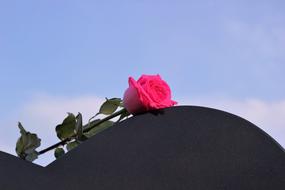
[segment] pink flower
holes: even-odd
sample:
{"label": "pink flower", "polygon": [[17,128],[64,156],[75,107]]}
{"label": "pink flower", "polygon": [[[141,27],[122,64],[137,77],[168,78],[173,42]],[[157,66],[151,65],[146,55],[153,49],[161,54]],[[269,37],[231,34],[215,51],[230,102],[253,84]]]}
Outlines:
{"label": "pink flower", "polygon": [[170,88],[166,82],[158,75],[143,75],[136,81],[131,77],[129,77],[129,88],[125,91],[123,101],[124,106],[130,114],[135,114],[147,111],[152,110],[163,108],[170,107],[178,103],[172,100],[171,99],[171,92]]}

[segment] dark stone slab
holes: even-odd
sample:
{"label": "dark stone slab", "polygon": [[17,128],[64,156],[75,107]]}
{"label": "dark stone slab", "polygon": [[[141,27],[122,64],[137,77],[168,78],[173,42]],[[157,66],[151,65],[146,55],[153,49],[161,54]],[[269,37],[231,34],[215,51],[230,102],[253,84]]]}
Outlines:
{"label": "dark stone slab", "polygon": [[5,153],[0,153],[0,190],[34,190],[38,189],[45,190],[94,190],[184,190],[285,190],[285,151],[275,140],[253,124],[241,118],[231,114],[213,109],[190,106],[179,106],[137,116],[129,119],[97,135],[56,161],[44,168],[21,160]]}

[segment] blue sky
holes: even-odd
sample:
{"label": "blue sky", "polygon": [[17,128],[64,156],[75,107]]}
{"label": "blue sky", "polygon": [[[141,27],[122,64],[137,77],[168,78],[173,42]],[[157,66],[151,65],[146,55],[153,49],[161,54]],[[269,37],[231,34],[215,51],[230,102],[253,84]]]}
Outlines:
{"label": "blue sky", "polygon": [[[281,0],[264,1],[262,0],[242,1],[209,0],[205,1],[85,1],[0,1],[0,84],[2,88],[0,98],[0,116],[5,133],[0,132],[2,150],[12,153],[14,144],[18,135],[16,124],[19,119],[30,125],[25,127],[37,132],[50,143],[57,141],[51,137],[53,126],[68,109],[85,112],[90,115],[98,106],[90,104],[93,100],[100,100],[104,97],[121,97],[127,86],[127,76],[138,77],[142,74],[160,74],[172,87],[174,99],[181,103],[210,106],[226,110],[244,117],[259,125],[285,146],[285,123],[283,117],[285,113],[285,52],[285,2]],[[48,131],[44,126],[51,126]]]}

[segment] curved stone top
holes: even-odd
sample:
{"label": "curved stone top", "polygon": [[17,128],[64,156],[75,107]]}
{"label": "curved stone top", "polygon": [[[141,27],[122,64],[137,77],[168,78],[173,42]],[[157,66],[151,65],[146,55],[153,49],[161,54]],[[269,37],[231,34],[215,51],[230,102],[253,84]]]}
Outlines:
{"label": "curved stone top", "polygon": [[285,151],[276,141],[263,131],[251,123],[235,115],[214,109],[191,106],[178,106],[136,116],[126,120],[90,139],[64,156],[44,168],[21,160],[13,156],[0,152],[0,189],[7,190],[34,190],[38,189],[45,190],[82,190],[96,189],[101,190],[212,190],[219,190],[223,189],[230,190],[285,190]]}

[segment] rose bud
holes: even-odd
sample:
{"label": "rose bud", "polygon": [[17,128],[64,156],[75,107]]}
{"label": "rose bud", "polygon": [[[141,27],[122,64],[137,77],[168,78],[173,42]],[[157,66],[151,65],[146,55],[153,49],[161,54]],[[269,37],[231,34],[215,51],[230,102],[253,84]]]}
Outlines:
{"label": "rose bud", "polygon": [[123,99],[123,104],[127,111],[133,115],[151,110],[163,108],[170,107],[178,103],[175,101],[171,100],[171,91],[169,85],[158,75],[143,75],[136,81],[131,77],[129,77],[129,88],[125,91]]}

